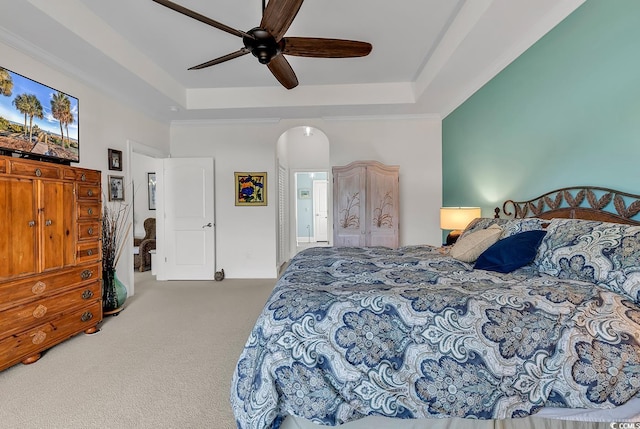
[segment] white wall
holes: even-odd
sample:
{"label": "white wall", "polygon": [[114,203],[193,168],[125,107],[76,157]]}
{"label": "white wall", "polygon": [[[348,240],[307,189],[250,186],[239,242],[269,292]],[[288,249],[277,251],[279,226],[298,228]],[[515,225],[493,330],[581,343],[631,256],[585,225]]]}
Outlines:
{"label": "white wall", "polygon": [[331,146],[331,166],[341,166],[356,160],[374,160],[391,165],[399,165],[400,195],[400,246],[419,244],[441,245],[442,234],[439,228],[439,210],[442,199],[442,177],[441,120],[421,118],[397,119],[358,121],[341,121],[331,122],[326,130]]}
{"label": "white wall", "polygon": [[[440,245],[439,208],[442,200],[441,163],[441,119],[424,117],[392,118],[379,118],[330,120],[326,119],[286,120],[278,122],[227,123],[221,122],[174,123],[171,127],[171,153],[173,157],[211,156],[215,161],[215,182],[217,270],[223,268],[228,278],[275,278],[277,274],[276,248],[277,244],[276,149],[279,137],[290,128],[307,125],[320,129],[329,138],[331,166],[344,165],[356,160],[375,160],[400,167],[400,245],[421,244]],[[266,171],[268,175],[267,196],[269,204],[265,207],[235,207],[234,202],[234,171]],[[288,166],[293,171],[296,167],[289,159]]]}
{"label": "white wall", "polygon": [[[169,126],[148,117],[109,97],[100,91],[89,86],[78,79],[61,72],[30,57],[0,42],[0,66],[79,98],[79,119],[80,163],[71,165],[102,171],[103,200],[107,200],[107,175],[125,176],[125,184],[131,184],[131,179],[127,174],[129,162],[127,147],[127,140],[133,140],[168,151],[169,145]],[[127,287],[130,295],[133,294],[133,258],[122,256],[117,267],[117,275]],[[108,171],[108,147],[123,151],[123,171]],[[132,193],[129,187],[125,192],[125,203],[131,203]]]}

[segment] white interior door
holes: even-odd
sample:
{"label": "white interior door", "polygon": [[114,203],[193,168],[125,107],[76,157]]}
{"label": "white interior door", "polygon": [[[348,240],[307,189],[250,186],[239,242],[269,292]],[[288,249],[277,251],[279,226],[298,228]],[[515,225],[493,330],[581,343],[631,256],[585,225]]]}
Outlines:
{"label": "white interior door", "polygon": [[214,188],[213,158],[170,158],[163,161],[164,203],[164,226],[165,244],[162,253],[164,257],[163,280],[205,280],[214,279],[215,269]]}
{"label": "white interior door", "polygon": [[328,241],[328,234],[327,230],[328,220],[328,211],[327,188],[328,182],[325,180],[315,180],[313,183],[313,194],[314,224],[314,241],[319,242],[324,242]]}

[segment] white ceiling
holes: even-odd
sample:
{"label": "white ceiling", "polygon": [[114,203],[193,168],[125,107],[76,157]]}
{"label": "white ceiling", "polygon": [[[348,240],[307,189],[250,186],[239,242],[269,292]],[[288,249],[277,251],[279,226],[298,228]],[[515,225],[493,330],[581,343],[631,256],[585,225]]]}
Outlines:
{"label": "white ceiling", "polygon": [[[190,67],[237,50],[243,46],[241,39],[178,13],[149,0],[0,0],[0,41],[24,52],[163,121],[296,118],[385,115],[432,115],[445,116],[581,4],[581,0],[306,0],[285,36],[342,38],[370,42],[374,48],[368,57],[347,59],[327,59],[287,57],[301,84],[292,90],[282,88],[265,66],[249,55],[201,70],[187,71]],[[177,3],[236,29],[246,31],[260,24],[262,0],[172,0]],[[29,71],[11,70],[26,75]]]}

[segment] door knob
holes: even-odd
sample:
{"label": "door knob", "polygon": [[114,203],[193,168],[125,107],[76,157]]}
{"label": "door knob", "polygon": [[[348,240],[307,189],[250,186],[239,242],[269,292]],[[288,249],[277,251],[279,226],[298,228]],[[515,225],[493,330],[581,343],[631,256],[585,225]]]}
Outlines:
{"label": "door knob", "polygon": [[212,223],[210,222],[207,224],[202,226],[202,228],[208,227],[212,227]]}

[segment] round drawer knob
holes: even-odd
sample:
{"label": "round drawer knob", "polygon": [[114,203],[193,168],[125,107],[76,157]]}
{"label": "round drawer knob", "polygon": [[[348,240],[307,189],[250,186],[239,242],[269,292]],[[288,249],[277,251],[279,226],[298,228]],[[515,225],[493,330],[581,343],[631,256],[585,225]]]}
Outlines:
{"label": "round drawer knob", "polygon": [[81,274],[81,278],[84,280],[86,280],[92,277],[93,274],[91,270],[83,270]]}
{"label": "round drawer knob", "polygon": [[93,235],[93,228],[89,227],[87,231],[89,235]]}
{"label": "round drawer knob", "polygon": [[82,293],[82,298],[86,300],[89,299],[91,299],[94,295],[92,291],[88,289]]}
{"label": "round drawer knob", "polygon": [[81,317],[81,321],[84,322],[86,322],[92,319],[93,318],[93,314],[90,312],[84,312]]}
{"label": "round drawer knob", "polygon": [[37,177],[41,177],[42,175],[42,171],[38,168],[36,168],[35,173],[35,174]]}
{"label": "round drawer knob", "polygon": [[88,211],[88,215],[93,215],[93,210],[92,208],[88,208],[87,213]]}
{"label": "round drawer knob", "polygon": [[92,190],[88,190],[87,193],[87,194],[89,197],[93,196],[93,192]]}
{"label": "round drawer knob", "polygon": [[83,173],[81,176],[81,181],[84,181],[82,182],[86,181],[86,175]]}
{"label": "round drawer knob", "polygon": [[93,251],[92,249],[88,249],[90,250],[86,250],[88,251],[86,252],[88,256],[92,256],[93,255]]}

